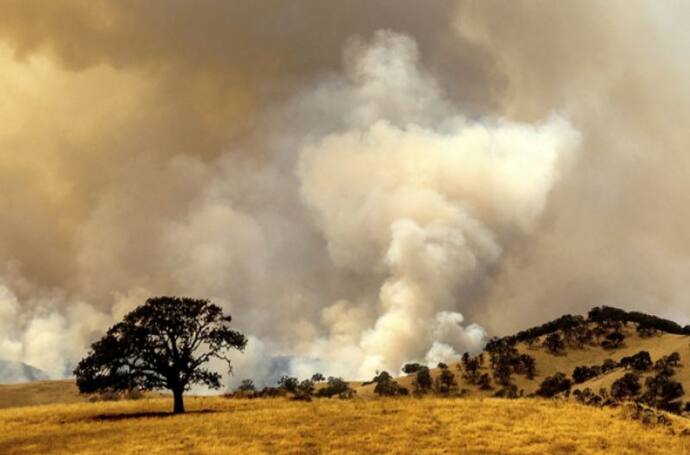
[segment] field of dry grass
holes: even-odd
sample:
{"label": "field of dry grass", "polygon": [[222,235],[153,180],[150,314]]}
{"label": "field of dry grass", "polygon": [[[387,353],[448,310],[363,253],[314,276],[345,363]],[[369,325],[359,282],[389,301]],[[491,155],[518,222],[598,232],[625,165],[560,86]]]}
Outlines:
{"label": "field of dry grass", "polygon": [[690,438],[679,434],[688,422],[677,417],[672,430],[666,426],[647,427],[625,416],[621,409],[599,409],[562,401],[481,399],[436,399],[318,400],[308,403],[282,399],[242,400],[213,397],[188,399],[186,415],[167,415],[171,405],[169,399],[51,405],[0,410],[0,454],[87,453],[96,454],[175,453],[209,454],[234,453],[440,453],[496,454],[589,454],[690,453]]}

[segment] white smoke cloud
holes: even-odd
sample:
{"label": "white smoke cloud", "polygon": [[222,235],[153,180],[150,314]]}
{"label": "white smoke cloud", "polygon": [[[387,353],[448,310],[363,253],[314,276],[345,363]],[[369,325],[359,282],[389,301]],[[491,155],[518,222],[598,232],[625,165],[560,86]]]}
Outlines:
{"label": "white smoke cloud", "polygon": [[418,67],[416,45],[409,38],[388,32],[378,32],[369,45],[356,40],[346,51],[349,80],[332,86],[327,100],[344,110],[340,117],[346,119],[335,131],[313,138],[302,150],[298,171],[301,183],[301,193],[326,238],[330,256],[336,266],[357,271],[382,272],[386,278],[380,287],[378,315],[372,327],[364,324],[350,329],[359,335],[357,377],[365,377],[380,369],[397,370],[405,360],[420,359],[438,342],[451,347],[446,357],[457,356],[457,350],[479,350],[486,338],[479,326],[462,329],[462,315],[454,310],[462,308],[464,295],[501,257],[504,239],[529,231],[544,208],[546,198],[558,175],[558,169],[576,150],[580,138],[565,120],[555,116],[535,126],[498,121],[469,122],[459,110],[452,111],[435,81]]}

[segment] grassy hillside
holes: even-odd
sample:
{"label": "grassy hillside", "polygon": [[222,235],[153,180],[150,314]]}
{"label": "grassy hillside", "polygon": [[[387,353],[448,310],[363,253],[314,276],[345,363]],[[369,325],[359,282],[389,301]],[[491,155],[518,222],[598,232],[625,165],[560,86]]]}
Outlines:
{"label": "grassy hillside", "polygon": [[411,398],[368,400],[318,400],[308,403],[280,399],[243,400],[215,398],[189,398],[187,415],[168,415],[172,403],[167,399],[58,405],[0,410],[0,454],[59,453],[191,453],[202,454],[243,453],[433,453],[503,454],[686,453],[690,452],[690,438],[679,434],[687,425],[683,419],[675,417],[673,426],[643,427],[641,423],[626,417],[623,409],[601,409],[558,400],[444,399],[417,399]]}
{"label": "grassy hillside", "polygon": [[[649,337],[639,337],[634,324],[630,323],[620,331],[626,336],[621,346],[615,349],[605,349],[597,345],[586,345],[580,348],[567,347],[561,354],[554,355],[541,345],[546,335],[540,337],[531,345],[526,342],[517,342],[516,347],[518,352],[527,354],[535,359],[536,370],[534,378],[530,380],[523,375],[513,374],[510,380],[526,395],[534,393],[545,378],[560,371],[570,378],[575,367],[601,365],[607,358],[618,362],[624,357],[633,355],[641,351],[648,351],[653,362],[676,351],[680,356],[680,366],[676,368],[673,379],[681,383],[685,391],[683,401],[690,401],[690,336],[665,333],[661,332]],[[455,374],[459,389],[467,397],[491,397],[499,388],[494,382],[492,390],[480,390],[478,386],[470,383],[462,378],[462,370],[458,368],[458,364],[450,364],[450,369]],[[621,366],[608,373],[574,386],[573,389],[583,389],[588,387],[596,392],[602,387],[610,388],[611,384],[626,372]],[[356,388],[359,396],[373,396],[374,383]],[[398,383],[413,390],[414,375],[397,377]],[[492,371],[489,365],[487,353],[486,362],[479,372],[491,375]],[[440,370],[432,367],[431,372],[433,377],[437,376]]]}
{"label": "grassy hillside", "polygon": [[88,401],[88,398],[79,394],[74,381],[70,380],[62,381],[40,381],[28,383],[5,385],[0,383],[0,409],[12,407],[40,405],[47,404],[62,404],[83,402]]}

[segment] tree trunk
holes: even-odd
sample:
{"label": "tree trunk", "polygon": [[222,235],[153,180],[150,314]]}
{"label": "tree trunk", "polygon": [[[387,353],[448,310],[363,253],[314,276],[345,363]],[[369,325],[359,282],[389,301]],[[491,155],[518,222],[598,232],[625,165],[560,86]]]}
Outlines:
{"label": "tree trunk", "polygon": [[173,392],[174,404],[174,408],[173,413],[176,414],[184,413],[185,412],[184,408],[183,395],[183,389],[174,389]]}

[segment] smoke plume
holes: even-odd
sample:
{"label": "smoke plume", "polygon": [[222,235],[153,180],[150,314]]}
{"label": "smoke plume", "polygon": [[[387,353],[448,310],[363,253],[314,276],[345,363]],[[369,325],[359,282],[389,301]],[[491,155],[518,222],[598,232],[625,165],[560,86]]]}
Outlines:
{"label": "smoke plume", "polygon": [[246,354],[236,355],[232,384],[247,376],[265,384],[284,373],[304,376],[315,372],[363,379],[384,368],[395,372],[406,361],[440,362],[481,348],[489,335],[507,333],[567,312],[579,313],[601,303],[652,312],[688,323],[683,292],[690,279],[687,208],[690,189],[687,135],[682,120],[690,117],[688,6],[650,3],[441,1],[430,3],[384,0],[328,3],[317,0],[295,2],[73,1],[40,2],[3,0],[0,18],[0,223],[0,359],[28,363],[55,378],[66,377],[87,348],[111,324],[151,295],[172,294],[210,298],[224,307],[250,339]]}

